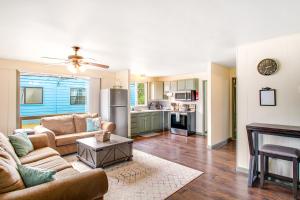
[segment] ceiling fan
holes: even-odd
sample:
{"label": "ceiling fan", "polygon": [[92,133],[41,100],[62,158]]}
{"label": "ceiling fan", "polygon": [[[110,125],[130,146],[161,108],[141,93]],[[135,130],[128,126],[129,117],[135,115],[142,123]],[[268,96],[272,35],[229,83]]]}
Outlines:
{"label": "ceiling fan", "polygon": [[[73,73],[82,72],[83,72],[86,70],[86,66],[90,66],[103,68],[106,69],[110,67],[108,65],[100,64],[95,62],[95,59],[89,58],[85,58],[82,56],[78,55],[78,51],[80,50],[80,47],[76,46],[73,46],[74,54],[67,57],[67,59],[56,58],[50,57],[42,57],[42,58],[54,60],[59,60],[62,62],[54,64],[58,65],[60,64],[67,65],[67,69]],[[88,61],[90,60],[94,60],[92,62]]]}

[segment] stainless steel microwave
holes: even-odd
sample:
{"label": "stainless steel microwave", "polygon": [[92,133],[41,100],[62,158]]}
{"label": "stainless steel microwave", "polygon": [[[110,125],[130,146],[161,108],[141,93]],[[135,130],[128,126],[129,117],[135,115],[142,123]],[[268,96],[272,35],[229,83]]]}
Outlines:
{"label": "stainless steel microwave", "polygon": [[179,91],[175,93],[175,100],[180,101],[196,101],[196,90],[191,90],[189,91]]}

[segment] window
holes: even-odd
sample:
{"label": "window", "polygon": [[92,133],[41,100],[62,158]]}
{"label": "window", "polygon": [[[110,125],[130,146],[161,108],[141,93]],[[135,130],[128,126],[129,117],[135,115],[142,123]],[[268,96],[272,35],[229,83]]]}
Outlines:
{"label": "window", "polygon": [[86,104],[86,89],[84,88],[71,88],[70,91],[70,104],[73,105],[82,105]]}
{"label": "window", "polygon": [[130,105],[133,106],[142,106],[147,104],[147,83],[131,83],[130,86]]}
{"label": "window", "polygon": [[21,100],[21,104],[43,104],[43,88],[41,87],[22,87],[21,90],[21,95],[20,93]]}

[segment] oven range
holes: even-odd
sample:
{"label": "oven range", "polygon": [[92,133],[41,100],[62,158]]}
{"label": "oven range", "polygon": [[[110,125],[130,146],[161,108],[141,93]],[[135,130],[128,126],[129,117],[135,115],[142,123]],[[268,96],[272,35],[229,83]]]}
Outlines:
{"label": "oven range", "polygon": [[187,136],[194,134],[196,131],[196,112],[181,112],[177,111],[179,112],[172,112],[170,113],[171,129],[171,133],[176,134]]}

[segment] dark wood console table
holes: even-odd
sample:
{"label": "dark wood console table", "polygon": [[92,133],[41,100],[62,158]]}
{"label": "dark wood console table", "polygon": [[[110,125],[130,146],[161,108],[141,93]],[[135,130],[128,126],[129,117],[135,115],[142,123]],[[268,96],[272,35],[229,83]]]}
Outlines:
{"label": "dark wood console table", "polygon": [[252,187],[254,183],[258,177],[259,173],[258,166],[258,157],[259,153],[258,140],[258,135],[261,134],[279,136],[285,137],[300,138],[300,126],[294,126],[280,125],[272,124],[256,123],[252,123],[246,126],[247,131],[248,139],[250,154],[249,173],[248,176],[248,186]]}

